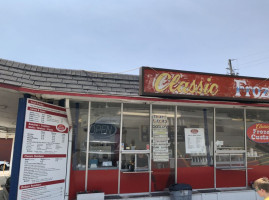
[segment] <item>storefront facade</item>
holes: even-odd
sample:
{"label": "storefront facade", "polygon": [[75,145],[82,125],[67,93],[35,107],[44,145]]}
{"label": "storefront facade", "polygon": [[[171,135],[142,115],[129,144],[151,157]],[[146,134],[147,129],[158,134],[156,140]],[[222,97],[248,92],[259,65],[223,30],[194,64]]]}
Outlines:
{"label": "storefront facade", "polygon": [[[186,183],[198,190],[248,188],[253,180],[262,176],[269,176],[268,168],[269,164],[269,135],[268,88],[269,84],[266,79],[261,79],[169,70],[146,68],[142,68],[139,82],[137,77],[122,75],[120,79],[116,79],[117,75],[105,74],[90,77],[86,75],[83,77],[103,81],[108,83],[100,90],[91,92],[91,89],[87,89],[88,93],[75,91],[71,92],[59,89],[43,90],[34,88],[26,89],[2,84],[1,87],[6,89],[29,93],[31,97],[54,103],[64,99],[69,106],[71,115],[69,117],[72,128],[72,147],[69,155],[71,160],[69,182],[69,199],[75,199],[77,193],[102,191],[107,195],[120,194],[161,192],[174,183]],[[129,92],[123,93],[120,87],[126,87],[129,83]],[[81,78],[82,74],[70,73],[70,76]],[[103,89],[114,86],[119,88],[112,91]],[[96,88],[103,86],[99,82]],[[53,72],[59,77],[60,72]],[[72,80],[75,85],[80,82]]]}
{"label": "storefront facade", "polygon": [[[244,92],[242,85],[246,79],[237,78],[234,87],[220,85],[227,90],[225,97],[216,97],[220,99],[232,100],[230,94],[234,92],[240,102],[221,102],[169,99],[147,99],[137,98],[137,102],[127,102],[107,101],[71,102],[72,116],[74,127],[73,140],[73,159],[71,184],[73,189],[92,191],[96,190],[103,191],[107,194],[142,193],[162,191],[174,183],[189,183],[194,189],[245,188],[250,186],[252,181],[259,176],[268,176],[268,155],[269,151],[268,140],[269,136],[268,125],[269,116],[267,104],[257,103],[267,99],[248,99],[252,104],[245,103],[243,97],[250,97],[250,92],[257,97],[262,95],[258,87]],[[173,82],[173,78],[180,73],[184,75],[186,84],[186,72],[174,72],[162,70],[156,78],[156,73],[159,69],[144,68],[150,70],[149,74],[140,74],[149,78],[140,82],[149,81],[148,85],[143,85],[145,90],[154,83],[169,79]],[[208,99],[214,99],[220,84],[211,79],[219,79],[213,75],[203,74],[208,82],[202,87],[213,95],[201,97]],[[164,91],[163,87],[172,88],[171,83],[167,83],[157,92]],[[202,85],[199,77],[196,86]],[[174,88],[181,83],[177,80],[178,84],[173,83]],[[152,92],[150,96],[160,96]],[[189,82],[190,88],[195,79]],[[139,157],[144,157],[145,161],[139,160]],[[198,77],[202,74],[191,73]],[[156,80],[150,80],[150,74]],[[166,75],[159,79],[161,73]]]}
{"label": "storefront facade", "polygon": [[[87,191],[100,190],[108,194],[149,192],[162,191],[174,182],[190,183],[194,189],[238,187],[246,187],[259,175],[265,176],[268,172],[268,143],[258,143],[247,138],[244,127],[251,129],[254,122],[258,126],[266,126],[268,114],[267,109],[255,108],[246,108],[239,106],[221,106],[207,105],[203,106],[183,105],[173,105],[169,102],[160,104],[156,103],[148,104],[124,103],[84,102],[71,104],[74,126],[73,147],[78,146],[73,151],[73,162],[71,176],[71,188],[79,187],[81,191],[87,186]],[[153,131],[154,118],[165,116],[168,128],[168,138],[162,138],[168,141],[168,159],[156,156],[154,150],[156,148],[154,142],[150,143],[154,136],[149,133]],[[135,156],[142,154],[150,160],[139,170],[139,161]],[[204,138],[193,139],[186,131],[193,131],[203,132]],[[128,164],[135,161],[138,170],[130,170]],[[86,132],[89,119],[91,130],[88,138]],[[206,143],[204,147],[193,143]],[[111,135],[107,141],[107,131]],[[104,136],[95,136],[103,132]],[[120,143],[122,148],[119,153]],[[133,188],[133,184],[139,186]],[[161,145],[162,141],[156,144]],[[131,179],[132,184],[128,184]],[[196,148],[191,146],[195,144]],[[120,167],[118,163],[122,163]]]}

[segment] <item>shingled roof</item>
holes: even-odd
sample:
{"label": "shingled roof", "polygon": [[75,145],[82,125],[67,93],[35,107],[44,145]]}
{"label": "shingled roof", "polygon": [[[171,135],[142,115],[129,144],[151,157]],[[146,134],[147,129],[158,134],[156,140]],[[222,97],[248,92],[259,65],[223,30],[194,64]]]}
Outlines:
{"label": "shingled roof", "polygon": [[3,59],[0,59],[0,83],[3,83],[20,87],[32,89],[51,91],[68,92],[78,93],[85,94],[93,94],[134,96],[138,96],[139,90],[139,76],[133,75],[119,74],[111,73],[93,72],[82,70],[75,70],[52,68],[26,64],[7,60]]}

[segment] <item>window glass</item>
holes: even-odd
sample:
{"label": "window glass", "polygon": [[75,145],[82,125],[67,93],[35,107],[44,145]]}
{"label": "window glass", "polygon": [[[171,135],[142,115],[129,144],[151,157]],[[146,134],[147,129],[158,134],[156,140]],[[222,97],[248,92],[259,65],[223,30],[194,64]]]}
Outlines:
{"label": "window glass", "polygon": [[90,121],[90,128],[89,135],[90,133],[89,148],[89,169],[104,168],[108,168],[112,169],[113,168],[118,167],[119,151],[120,129],[120,111],[121,103],[111,103],[95,102],[91,102]]}
{"label": "window glass", "polygon": [[153,186],[152,191],[162,191],[166,188],[175,183],[175,145],[174,147],[175,141],[175,119],[176,121],[175,114],[175,106],[159,105],[153,105],[152,108],[152,168],[152,184]]}
{"label": "window glass", "polygon": [[216,143],[217,149],[222,150],[244,150],[245,148],[244,144],[245,142],[244,121],[244,110],[242,109],[216,108]]}
{"label": "window glass", "polygon": [[163,168],[169,166],[169,165],[174,166],[174,141],[175,125],[174,127],[175,121],[175,106],[153,105],[152,118],[153,122],[152,123],[152,136],[153,140],[152,149],[153,153],[152,158],[154,162],[154,166],[157,168]]}
{"label": "window glass", "polygon": [[269,165],[268,159],[269,153],[269,114],[268,110],[247,110],[246,113],[247,135],[247,151],[248,165]]}
{"label": "window glass", "polygon": [[149,163],[149,154],[137,153],[133,153],[135,154],[122,154],[122,171],[148,171]]}
{"label": "window glass", "polygon": [[87,136],[88,116],[88,102],[70,102],[71,113],[73,128],[72,150],[72,164],[73,170],[85,170],[86,164],[86,150],[85,141],[87,140]]}
{"label": "window glass", "polygon": [[207,108],[185,107],[178,107],[177,112],[177,138],[178,146],[177,144],[178,162],[178,167],[187,167],[204,166],[208,166],[213,165],[213,150],[214,146],[213,143],[214,139],[213,128],[213,108]]}
{"label": "window glass", "polygon": [[122,141],[124,149],[125,150],[145,150],[149,149],[149,143],[150,139],[149,130],[150,132],[149,126],[149,122],[150,106],[147,104],[124,104],[123,107],[123,122],[122,137]]}

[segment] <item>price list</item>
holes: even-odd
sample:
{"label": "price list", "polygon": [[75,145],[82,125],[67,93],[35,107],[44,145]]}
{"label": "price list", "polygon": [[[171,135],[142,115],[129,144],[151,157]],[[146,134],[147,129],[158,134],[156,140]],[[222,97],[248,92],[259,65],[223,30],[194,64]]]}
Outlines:
{"label": "price list", "polygon": [[55,199],[59,200],[64,199],[65,178],[66,174],[67,148],[69,127],[65,108],[38,101],[29,98],[27,101],[24,130],[20,170],[18,192],[17,199],[23,200],[38,199],[50,200]]}

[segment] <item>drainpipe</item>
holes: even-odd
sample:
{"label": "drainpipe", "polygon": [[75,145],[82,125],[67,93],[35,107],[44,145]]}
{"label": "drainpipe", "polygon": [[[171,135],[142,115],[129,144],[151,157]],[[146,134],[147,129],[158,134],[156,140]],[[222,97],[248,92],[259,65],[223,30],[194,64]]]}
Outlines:
{"label": "drainpipe", "polygon": [[65,104],[66,111],[68,123],[70,128],[69,130],[68,137],[68,144],[67,161],[66,172],[65,189],[65,200],[68,200],[69,196],[70,177],[71,167],[71,162],[72,144],[72,121],[70,107],[70,103],[69,99],[66,99]]}

